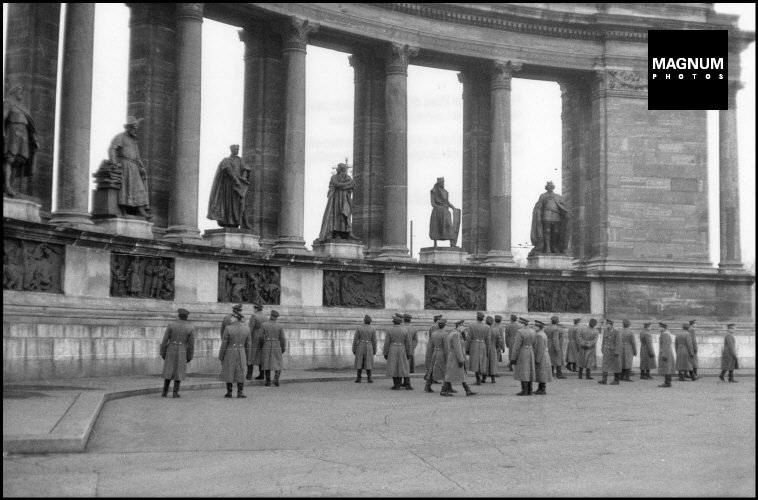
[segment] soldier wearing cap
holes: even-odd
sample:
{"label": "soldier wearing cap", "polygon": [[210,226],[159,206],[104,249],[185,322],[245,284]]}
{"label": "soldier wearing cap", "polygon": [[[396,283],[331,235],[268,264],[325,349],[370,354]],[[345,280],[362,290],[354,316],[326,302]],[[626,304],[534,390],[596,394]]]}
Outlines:
{"label": "soldier wearing cap", "polygon": [[252,339],[251,357],[248,360],[248,370],[246,376],[247,380],[251,380],[255,364],[259,366],[259,373],[254,380],[263,380],[264,376],[264,372],[262,366],[260,345],[262,344],[262,326],[265,321],[265,317],[262,313],[263,305],[258,302],[253,304],[255,312],[251,316],[248,325],[251,331]]}
{"label": "soldier wearing cap", "polygon": [[545,331],[545,324],[541,321],[535,320],[536,329],[533,347],[535,366],[535,379],[538,383],[538,388],[533,395],[546,395],[546,384],[552,381],[552,370],[547,367],[553,367],[549,346],[550,342]]}
{"label": "soldier wearing cap", "polygon": [[481,385],[482,377],[486,376],[487,368],[487,354],[489,346],[489,327],[483,323],[485,316],[483,312],[477,312],[477,322],[470,326],[466,342],[466,352],[469,356],[469,369],[475,372],[476,380],[475,385]]}
{"label": "soldier wearing cap", "polygon": [[224,332],[227,326],[237,321],[235,315],[238,311],[240,314],[244,306],[241,304],[235,304],[232,308],[232,313],[228,314],[223,318],[220,329],[220,337],[224,338],[223,337]]}
{"label": "soldier wearing cap", "polygon": [[695,377],[694,382],[698,377],[698,368],[699,364],[698,359],[698,346],[696,334],[696,320],[689,320],[689,332],[692,344],[694,353],[691,360],[693,369],[692,370]]}
{"label": "soldier wearing cap", "polygon": [[501,348],[499,329],[495,325],[494,318],[491,316],[487,316],[485,322],[489,327],[489,343],[487,353],[487,371],[481,375],[484,382],[486,380],[486,376],[490,376],[491,380],[491,383],[495,383],[495,379],[497,371],[498,361],[498,354]]}
{"label": "soldier wearing cap", "polygon": [[633,361],[633,357],[637,355],[637,346],[633,331],[630,328],[631,323],[629,319],[624,319],[621,334],[622,353],[621,356],[621,381],[633,382],[630,378]]}
{"label": "soldier wearing cap", "polygon": [[189,313],[186,309],[181,308],[177,310],[178,320],[169,323],[162,340],[159,353],[164,361],[163,373],[164,385],[161,397],[167,397],[170,381],[174,380],[173,398],[180,398],[179,389],[181,380],[185,377],[187,363],[191,362],[194,352],[194,342],[195,330],[193,325],[187,321]]}
{"label": "soldier wearing cap", "polygon": [[645,322],[643,325],[643,329],[640,335],[640,378],[644,380],[650,380],[653,378],[650,374],[650,370],[657,367],[656,356],[650,331],[651,322]]}
{"label": "soldier wearing cap", "polygon": [[558,325],[559,321],[559,316],[551,316],[551,324],[544,328],[544,334],[546,335],[551,367],[551,374],[557,372],[557,379],[563,379],[567,378],[562,373],[563,358],[562,341],[564,334],[563,329]]}
{"label": "soldier wearing cap", "polygon": [[729,323],[727,326],[727,333],[724,338],[724,345],[721,358],[721,372],[719,376],[720,379],[723,383],[725,374],[728,370],[728,380],[731,384],[737,382],[734,378],[733,370],[738,369],[738,360],[735,340],[734,335],[734,323]]}
{"label": "soldier wearing cap", "polygon": [[[402,326],[403,316],[397,313],[392,317],[393,324],[387,331],[384,338],[383,355],[385,360],[387,360],[386,375],[392,377],[393,381],[393,385],[392,390],[398,390],[403,386],[407,390],[411,390],[409,378],[410,373],[409,368],[409,361],[411,354],[411,346],[410,339],[405,330]],[[406,380],[401,385],[402,379]]]}
{"label": "soldier wearing cap", "polygon": [[269,317],[269,321],[265,322],[262,326],[262,334],[260,343],[261,353],[261,362],[265,377],[265,386],[271,386],[271,371],[274,370],[274,378],[273,385],[279,387],[279,379],[283,365],[283,355],[286,351],[287,347],[287,341],[282,326],[277,321],[279,314],[276,310],[272,310]]}
{"label": "soldier wearing cap", "polygon": [[599,384],[607,385],[608,373],[613,373],[614,379],[610,385],[619,385],[621,370],[621,355],[623,351],[621,335],[619,331],[613,327],[613,321],[607,318],[606,326],[603,330],[601,349],[602,355],[602,380],[598,381]]}
{"label": "soldier wearing cap", "polygon": [[365,369],[367,373],[367,382],[372,383],[373,358],[377,348],[377,340],[375,327],[371,325],[372,319],[369,315],[365,315],[364,320],[364,324],[359,326],[356,330],[353,341],[352,351],[355,356],[354,369],[357,369],[357,377],[355,383],[361,383],[362,370]]}
{"label": "soldier wearing cap", "polygon": [[[438,322],[443,316],[441,314],[433,316],[433,323],[428,331],[427,348],[425,356],[424,367],[425,373],[424,380],[427,380],[427,377],[430,372],[430,368],[431,354],[429,349],[429,345],[431,341],[432,336],[435,331],[439,329]],[[440,383],[440,381],[432,379],[431,383],[433,384]]]}
{"label": "soldier wearing cap", "polygon": [[510,323],[505,326],[505,344],[509,351],[508,356],[509,363],[508,365],[509,371],[513,371],[513,366],[510,362],[513,358],[511,355],[511,351],[516,334],[521,326],[518,321],[518,317],[514,314],[510,314]]}
{"label": "soldier wearing cap", "polygon": [[685,375],[688,371],[693,381],[696,381],[697,379],[692,372],[693,369],[692,362],[694,351],[691,338],[688,331],[689,327],[689,323],[682,323],[682,330],[675,334],[676,368],[679,375],[679,381],[686,381]]}
{"label": "soldier wearing cap", "polygon": [[513,347],[511,351],[511,362],[516,365],[514,372],[514,379],[520,381],[522,390],[517,395],[519,396],[532,395],[532,383],[536,377],[536,372],[534,350],[534,345],[536,334],[534,330],[528,327],[529,321],[524,318],[519,318],[521,326],[515,337]]}
{"label": "soldier wearing cap", "polygon": [[447,334],[445,327],[447,320],[443,317],[439,317],[437,324],[437,329],[433,332],[430,340],[427,345],[425,361],[426,372],[424,377],[426,381],[424,392],[434,393],[431,387],[433,380],[444,380],[448,352],[444,341]]}
{"label": "soldier wearing cap", "polygon": [[566,368],[570,371],[576,372],[577,361],[578,361],[580,352],[577,340],[580,328],[579,325],[581,319],[576,317],[573,321],[573,326],[568,327],[568,343],[566,355]]}
{"label": "soldier wearing cap", "polygon": [[226,382],[227,391],[224,397],[231,398],[232,394],[233,383],[237,383],[237,398],[246,398],[243,391],[245,376],[247,369],[247,360],[250,356],[252,339],[250,329],[243,321],[243,316],[240,309],[233,309],[234,322],[226,326],[223,335],[219,355],[219,359],[222,364],[221,378]]}
{"label": "soldier wearing cap", "polygon": [[659,337],[658,374],[664,376],[664,384],[659,385],[658,387],[665,388],[671,387],[671,382],[672,376],[675,370],[675,364],[676,362],[672,345],[672,337],[669,331],[666,323],[658,322],[660,328],[662,329]]}
{"label": "soldier wearing cap", "polygon": [[591,376],[591,370],[596,368],[596,347],[598,335],[596,328],[597,322],[593,317],[589,322],[588,326],[580,329],[577,338],[577,342],[580,349],[579,357],[578,361],[579,379],[582,379],[582,371],[586,369],[586,380],[594,380]]}
{"label": "soldier wearing cap", "polygon": [[444,343],[447,347],[448,352],[443,387],[440,392],[441,396],[449,397],[458,392],[452,388],[452,383],[461,383],[465,391],[467,396],[472,396],[478,393],[471,391],[467,381],[465,342],[462,336],[462,326],[463,320],[458,320],[455,324],[455,328],[445,337]]}
{"label": "soldier wearing cap", "polygon": [[[409,373],[415,373],[415,350],[418,344],[418,332],[411,326],[411,322],[412,316],[407,313],[403,313],[403,325],[409,337],[411,346],[411,356],[409,359]],[[410,387],[410,379],[408,376],[407,383]]]}
{"label": "soldier wearing cap", "polygon": [[[500,347],[497,351],[497,356],[498,362],[503,362],[503,355],[505,348],[505,326],[502,322],[502,315],[494,315],[495,322],[494,326],[497,330],[500,341]],[[499,375],[497,374],[494,376],[498,377]]]}

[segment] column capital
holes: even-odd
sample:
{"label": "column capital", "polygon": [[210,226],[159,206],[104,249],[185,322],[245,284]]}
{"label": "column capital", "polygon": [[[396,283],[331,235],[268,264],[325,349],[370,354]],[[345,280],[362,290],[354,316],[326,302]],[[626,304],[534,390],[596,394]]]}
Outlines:
{"label": "column capital", "polygon": [[293,50],[297,50],[305,52],[308,41],[310,35],[317,32],[320,26],[315,23],[311,23],[308,19],[304,19],[297,17],[291,17],[281,23],[280,27],[284,40],[284,51]]}
{"label": "column capital", "polygon": [[499,61],[497,60],[492,62],[491,87],[493,90],[502,88],[510,90],[511,86],[511,80],[514,73],[518,72],[522,69],[523,63],[512,61]]}
{"label": "column capital", "polygon": [[189,18],[187,19],[197,20],[202,22],[203,18],[204,7],[204,3],[176,3],[176,19]]}
{"label": "column capital", "polygon": [[730,80],[728,83],[728,110],[736,110],[737,106],[737,102],[736,100],[738,91],[745,87],[744,82],[737,80]]}
{"label": "column capital", "polygon": [[412,47],[407,44],[391,43],[388,48],[387,53],[386,70],[388,75],[391,74],[400,74],[407,75],[407,68],[411,57],[415,57],[419,52],[419,47]]}

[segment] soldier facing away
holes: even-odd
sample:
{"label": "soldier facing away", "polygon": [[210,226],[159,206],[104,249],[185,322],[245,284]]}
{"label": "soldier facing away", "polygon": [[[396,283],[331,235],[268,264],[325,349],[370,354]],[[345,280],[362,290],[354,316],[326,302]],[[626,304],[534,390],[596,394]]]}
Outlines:
{"label": "soldier facing away", "polygon": [[672,337],[667,328],[667,324],[659,321],[659,326],[662,330],[659,337],[659,349],[658,374],[664,376],[664,383],[658,386],[662,388],[670,388],[672,376],[674,372],[676,362],[673,348],[672,347]]}
{"label": "soldier facing away", "polygon": [[173,398],[180,398],[179,391],[180,384],[186,373],[186,365],[192,360],[194,352],[194,340],[195,330],[193,325],[187,321],[189,313],[186,309],[181,308],[177,310],[179,320],[170,323],[165,331],[160,348],[160,354],[164,362],[163,372],[164,384],[162,397],[167,397],[170,381],[174,380]]}
{"label": "soldier facing away", "polygon": [[468,397],[478,394],[471,390],[467,382],[466,360],[465,345],[462,335],[462,330],[461,325],[464,320],[460,320],[455,323],[455,328],[445,337],[444,341],[447,345],[448,356],[445,370],[444,385],[440,392],[440,396],[451,397],[458,391],[455,391],[452,386],[453,383],[461,383]]}
{"label": "soldier facing away", "polygon": [[483,323],[485,316],[482,312],[477,312],[477,322],[470,326],[466,342],[466,352],[469,356],[469,368],[475,372],[476,380],[475,385],[480,385],[482,376],[486,376],[487,366],[487,353],[489,346],[489,327]]}
{"label": "soldier facing away", "polygon": [[538,388],[533,395],[546,395],[546,384],[552,381],[552,370],[547,367],[553,367],[550,355],[549,341],[545,331],[545,326],[543,322],[535,320],[536,329],[534,345],[535,373],[535,379],[538,384]]}
{"label": "soldier facing away", "polygon": [[575,372],[577,371],[576,367],[579,356],[579,349],[577,341],[578,333],[580,329],[579,324],[581,318],[575,318],[573,321],[573,326],[568,327],[568,343],[566,355],[566,366],[567,370]]}
{"label": "soldier facing away", "polygon": [[653,368],[657,368],[656,357],[651,335],[649,330],[651,323],[646,321],[643,325],[643,329],[640,335],[640,370],[641,374],[640,378],[646,380],[650,380],[653,378],[650,374],[650,370]]}
{"label": "soldier facing away", "polygon": [[262,333],[260,341],[261,355],[261,366],[264,371],[266,381],[264,386],[271,386],[271,371],[274,370],[274,376],[273,385],[279,387],[279,379],[283,366],[283,355],[286,351],[287,347],[287,341],[282,327],[277,322],[279,314],[276,310],[272,310],[269,317],[269,321],[265,322],[262,326]]}
{"label": "soldier facing away", "polygon": [[425,376],[426,382],[424,389],[425,392],[433,393],[431,386],[433,380],[444,380],[447,358],[449,354],[444,340],[448,333],[444,329],[447,321],[444,317],[440,317],[437,324],[438,326],[427,345],[426,360],[425,364],[427,367]]}
{"label": "soldier facing away", "polygon": [[676,368],[679,374],[679,381],[685,381],[685,373],[689,372],[692,381],[698,380],[697,379],[692,372],[693,368],[692,361],[694,351],[691,338],[688,331],[689,327],[689,323],[684,323],[682,326],[682,331],[678,332],[675,336],[676,364]]}
{"label": "soldier facing away", "polygon": [[253,305],[255,311],[251,317],[248,325],[251,331],[252,339],[251,355],[248,361],[248,370],[246,376],[247,380],[251,381],[255,365],[259,366],[259,373],[254,380],[263,380],[264,374],[261,358],[262,332],[262,327],[266,317],[262,313],[263,305],[258,302]]}
{"label": "soldier facing away", "polygon": [[689,329],[688,329],[690,336],[693,348],[692,364],[693,368],[692,371],[694,375],[695,379],[693,381],[698,377],[698,345],[696,333],[696,320],[689,320]]}
{"label": "soldier facing away", "polygon": [[520,381],[522,390],[517,395],[519,396],[532,395],[532,382],[535,380],[536,374],[534,351],[535,331],[528,327],[529,321],[524,318],[518,318],[522,326],[518,331],[514,340],[514,344],[511,353],[511,363],[516,365],[514,372],[514,379]]}
{"label": "soldier facing away", "polygon": [[547,338],[547,342],[551,366],[551,376],[553,372],[557,372],[556,378],[561,379],[567,378],[562,374],[563,356],[563,352],[561,342],[561,337],[563,337],[563,329],[558,325],[559,321],[559,316],[551,316],[551,324],[544,328],[544,333]]}
{"label": "soldier facing away", "polygon": [[579,374],[579,379],[582,379],[582,371],[586,369],[586,380],[594,380],[591,376],[591,369],[596,368],[596,348],[598,333],[595,327],[598,321],[593,318],[591,318],[588,326],[581,329],[578,334],[577,341],[580,348],[580,352],[578,364]]}
{"label": "soldier facing away", "polygon": [[500,347],[500,340],[499,331],[494,322],[494,318],[491,316],[487,316],[485,322],[489,327],[489,342],[487,350],[487,369],[485,373],[482,373],[482,382],[485,382],[488,375],[491,379],[491,383],[495,383],[495,378],[497,370],[497,357]]}
{"label": "soldier facing away", "polygon": [[[403,319],[402,315],[396,313],[392,319],[393,324],[385,334],[383,353],[384,359],[387,361],[386,374],[393,378],[393,385],[392,390],[399,390],[402,386],[409,387],[409,363],[411,348],[410,340],[405,330],[401,325]],[[408,381],[408,385],[400,385],[404,377]]]}
{"label": "soldier facing away", "polygon": [[630,327],[631,323],[629,319],[623,319],[623,328],[621,332],[622,351],[621,358],[621,380],[629,382],[633,382],[630,378],[633,361],[633,357],[637,355],[637,347],[634,335]]}
{"label": "soldier facing away", "polygon": [[518,317],[514,314],[510,314],[510,323],[505,326],[505,344],[508,349],[508,358],[509,362],[508,367],[509,371],[513,371],[513,367],[510,361],[512,358],[511,351],[516,334],[520,327],[518,320]]}
{"label": "soldier facing away", "polygon": [[738,369],[738,360],[734,334],[734,323],[727,324],[727,333],[724,338],[724,346],[722,351],[721,364],[721,372],[719,376],[720,379],[723,383],[725,374],[728,370],[729,375],[728,379],[730,383],[734,383],[738,382],[734,378],[733,370]]}
{"label": "soldier facing away", "polygon": [[232,394],[233,383],[237,383],[237,398],[246,398],[243,391],[248,359],[250,355],[251,345],[251,335],[249,327],[243,321],[241,309],[233,310],[234,322],[225,327],[219,352],[219,359],[222,364],[221,378],[226,382],[227,391],[224,397],[231,398]]}
{"label": "soldier facing away", "polygon": [[[415,350],[418,344],[418,333],[411,325],[412,314],[405,313],[403,316],[403,325],[409,337],[411,346],[411,351],[409,361],[409,373],[415,373]],[[406,388],[410,387],[410,379],[408,376]]]}
{"label": "soldier facing away", "polygon": [[372,376],[373,362],[373,358],[377,348],[377,340],[375,328],[371,325],[372,319],[369,315],[364,315],[364,324],[359,326],[356,330],[353,341],[352,351],[355,356],[354,369],[357,369],[357,377],[354,383],[360,383],[363,369],[367,371],[367,383],[373,383]]}

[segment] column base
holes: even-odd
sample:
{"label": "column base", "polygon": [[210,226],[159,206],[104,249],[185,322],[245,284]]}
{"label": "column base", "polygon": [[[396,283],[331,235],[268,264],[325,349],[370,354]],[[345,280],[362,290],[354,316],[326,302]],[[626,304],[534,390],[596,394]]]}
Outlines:
{"label": "column base", "polygon": [[277,239],[273,247],[273,251],[278,254],[299,255],[309,255],[313,253],[305,247],[305,242],[302,238],[296,237],[284,237]]}
{"label": "column base", "polygon": [[29,222],[40,223],[41,219],[40,213],[42,205],[32,200],[14,197],[14,198],[3,196],[3,217],[21,220]]}
{"label": "column base", "polygon": [[154,239],[152,230],[153,224],[141,218],[113,217],[115,218],[94,219],[94,225],[97,230],[105,233],[144,239]]}
{"label": "column base", "polygon": [[468,253],[460,247],[425,247],[420,249],[419,256],[419,262],[426,264],[460,265],[468,265]]}
{"label": "column base", "polygon": [[482,261],[480,261],[480,264],[488,266],[509,267],[517,267],[514,259],[512,253],[504,250],[490,250]]}
{"label": "column base", "polygon": [[179,243],[187,243],[197,245],[206,245],[210,246],[210,243],[202,239],[199,228],[182,225],[178,225],[176,226],[169,226],[164,234],[163,239]]}
{"label": "column base", "polygon": [[236,228],[219,228],[221,229],[207,230],[203,232],[203,239],[208,242],[211,246],[218,247],[251,251],[260,251],[259,236],[254,234],[252,230]]}
{"label": "column base", "polygon": [[743,263],[738,261],[726,261],[718,263],[718,274],[744,274],[746,271]]}
{"label": "column base", "polygon": [[93,230],[94,225],[90,213],[70,211],[57,211],[52,213],[50,223],[53,224],[83,230]]}
{"label": "column base", "polygon": [[409,249],[404,246],[386,246],[381,248],[379,254],[373,260],[388,261],[393,261],[412,262],[413,260],[409,253]]}
{"label": "column base", "polygon": [[323,242],[316,240],[313,244],[313,249],[316,256],[326,257],[340,259],[364,259],[363,246],[361,243],[352,243],[331,241]]}
{"label": "column base", "polygon": [[527,268],[551,269],[568,270],[573,270],[573,261],[572,257],[560,254],[539,254],[537,255],[532,255],[527,257]]}
{"label": "column base", "polygon": [[665,260],[637,260],[615,259],[604,257],[597,257],[584,261],[583,270],[590,271],[629,271],[675,273],[717,273],[717,271],[709,261]]}

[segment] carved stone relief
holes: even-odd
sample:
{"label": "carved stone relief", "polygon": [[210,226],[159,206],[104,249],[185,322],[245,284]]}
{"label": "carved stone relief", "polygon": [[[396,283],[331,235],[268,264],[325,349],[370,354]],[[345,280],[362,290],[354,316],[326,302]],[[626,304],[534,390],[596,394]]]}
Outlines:
{"label": "carved stone relief", "polygon": [[63,246],[8,238],[4,238],[4,290],[29,291],[56,293],[63,293],[62,284],[62,278],[65,250]]}
{"label": "carved stone relief", "polygon": [[374,308],[384,308],[383,273],[366,273],[331,271],[325,270],[323,276],[323,306],[328,307],[351,307]]}
{"label": "carved stone relief", "polygon": [[590,313],[590,282],[563,281],[528,280],[528,312],[559,312]]}
{"label": "carved stone relief", "polygon": [[174,300],[174,292],[175,264],[173,258],[152,257],[112,253],[111,258],[111,277],[110,296],[115,297],[149,298],[161,300]]}
{"label": "carved stone relief", "polygon": [[244,265],[228,263],[219,263],[218,282],[218,302],[248,303],[260,303],[264,305],[278,305],[280,300],[280,269],[276,267]]}
{"label": "carved stone relief", "polygon": [[438,276],[425,276],[425,300],[424,305],[425,309],[460,310],[486,310],[486,278]]}

